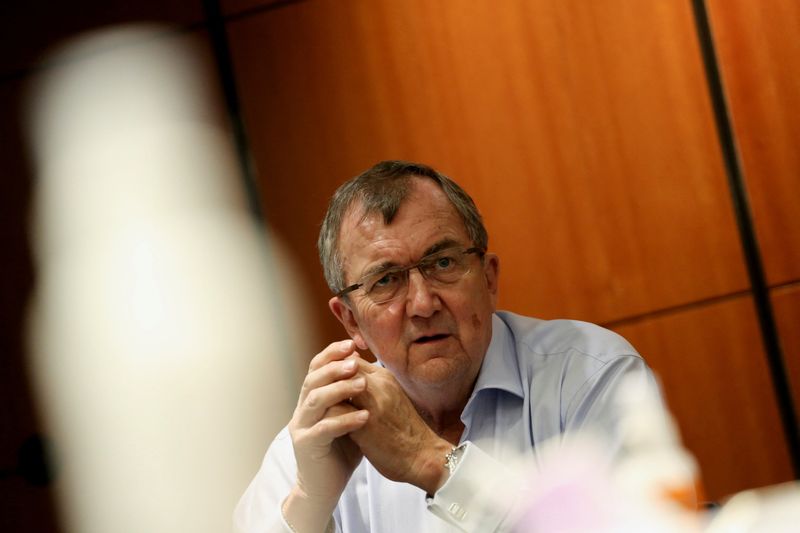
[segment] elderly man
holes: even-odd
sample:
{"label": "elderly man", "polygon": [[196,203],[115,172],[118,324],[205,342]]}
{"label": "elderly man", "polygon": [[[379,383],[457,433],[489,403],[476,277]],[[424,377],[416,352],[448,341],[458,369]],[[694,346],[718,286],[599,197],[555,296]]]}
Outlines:
{"label": "elderly man", "polygon": [[[537,446],[546,439],[589,426],[600,427],[613,436],[615,418],[610,399],[622,376],[631,374],[652,385],[652,374],[636,351],[620,336],[591,324],[567,320],[543,321],[496,310],[499,258],[487,251],[488,235],[472,199],[456,183],[426,165],[386,160],[341,186],[331,201],[317,242],[326,278],[334,295],[328,304],[351,338],[330,345],[312,359],[291,421],[270,446],[261,468],[234,513],[238,529],[249,532],[280,531],[307,533],[328,531],[501,531],[510,527],[515,497],[499,502],[489,494],[521,482],[511,465],[520,457],[535,458]],[[360,358],[357,351],[370,349],[379,362],[373,365]]]}

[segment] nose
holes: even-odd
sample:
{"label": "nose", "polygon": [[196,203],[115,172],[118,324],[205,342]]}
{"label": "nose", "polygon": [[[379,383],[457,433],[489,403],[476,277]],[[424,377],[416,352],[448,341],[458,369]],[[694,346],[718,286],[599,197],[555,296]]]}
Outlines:
{"label": "nose", "polygon": [[415,316],[428,317],[434,314],[441,306],[441,302],[437,293],[431,286],[429,282],[421,273],[419,269],[415,268],[408,272],[408,285],[406,297],[406,311],[408,316]]}

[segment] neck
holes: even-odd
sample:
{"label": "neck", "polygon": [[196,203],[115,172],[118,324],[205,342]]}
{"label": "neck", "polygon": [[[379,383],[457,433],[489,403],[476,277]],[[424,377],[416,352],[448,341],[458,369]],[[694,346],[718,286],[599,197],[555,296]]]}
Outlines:
{"label": "neck", "polygon": [[449,384],[430,387],[426,387],[421,391],[413,387],[404,388],[409,398],[419,414],[431,429],[442,438],[454,444],[458,443],[465,427],[461,420],[461,415],[471,395],[477,376],[476,376],[466,385],[456,388]]}

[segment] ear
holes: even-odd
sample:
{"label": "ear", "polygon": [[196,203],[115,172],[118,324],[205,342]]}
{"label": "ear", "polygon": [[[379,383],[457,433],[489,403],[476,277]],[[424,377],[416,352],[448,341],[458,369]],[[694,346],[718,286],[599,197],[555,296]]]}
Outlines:
{"label": "ear", "polygon": [[334,315],[343,325],[348,334],[354,341],[357,347],[361,350],[367,350],[368,347],[361,333],[361,329],[358,323],[354,313],[349,304],[342,298],[335,296],[329,300],[329,307]]}
{"label": "ear", "polygon": [[499,257],[495,254],[491,253],[487,253],[484,258],[484,275],[486,280],[487,286],[492,302],[493,307],[496,311],[499,280]]}

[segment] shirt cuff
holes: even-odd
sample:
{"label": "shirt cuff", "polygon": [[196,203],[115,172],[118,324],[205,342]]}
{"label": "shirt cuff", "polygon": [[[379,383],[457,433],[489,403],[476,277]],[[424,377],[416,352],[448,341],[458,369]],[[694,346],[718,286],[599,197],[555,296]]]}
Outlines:
{"label": "shirt cuff", "polygon": [[[282,501],[279,512],[283,528],[283,533],[297,533],[297,531],[288,521],[283,511],[283,503]],[[331,515],[325,529],[323,533],[335,533],[336,531],[335,519]]]}
{"label": "shirt cuff", "polygon": [[280,518],[282,523],[283,529],[283,533],[296,533],[296,531],[293,526],[289,524],[283,512],[280,512]]}
{"label": "shirt cuff", "polygon": [[427,499],[428,509],[437,516],[452,525],[466,532],[493,532],[499,530],[503,522],[515,505],[522,486],[522,479],[472,443],[468,442],[464,452],[454,471],[433,497]]}

